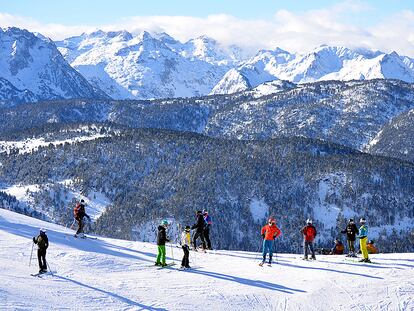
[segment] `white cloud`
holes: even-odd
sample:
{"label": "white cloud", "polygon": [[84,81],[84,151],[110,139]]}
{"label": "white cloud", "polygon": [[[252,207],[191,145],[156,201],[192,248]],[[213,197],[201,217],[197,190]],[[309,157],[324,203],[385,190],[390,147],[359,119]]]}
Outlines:
{"label": "white cloud", "polygon": [[68,26],[57,24],[43,24],[30,18],[0,13],[0,27],[15,26],[38,32],[56,40],[98,29],[107,30],[126,30],[137,33],[143,30],[160,32],[164,31],[182,41],[202,35],[206,35],[212,37],[226,45],[231,44],[236,44],[252,51],[265,48],[270,49],[280,47],[289,51],[308,51],[318,45],[325,44],[352,47],[363,47],[377,49],[388,52],[394,50],[403,55],[414,57],[414,11],[403,11],[388,17],[375,25],[365,26],[358,26],[352,22],[359,18],[364,18],[364,14],[373,14],[374,9],[362,3],[355,1],[345,1],[327,8],[296,13],[285,10],[276,11],[272,19],[264,20],[255,20],[241,19],[227,14],[212,15],[204,18],[185,16],[139,16],[122,19],[112,24],[89,26],[80,25],[76,26]]}

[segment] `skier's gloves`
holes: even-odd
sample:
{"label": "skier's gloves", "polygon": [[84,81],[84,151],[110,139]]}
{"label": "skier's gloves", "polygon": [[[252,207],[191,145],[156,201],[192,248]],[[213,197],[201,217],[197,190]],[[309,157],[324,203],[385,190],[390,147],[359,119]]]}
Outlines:
{"label": "skier's gloves", "polygon": [[265,238],[265,234],[263,234],[261,235],[263,239]]}

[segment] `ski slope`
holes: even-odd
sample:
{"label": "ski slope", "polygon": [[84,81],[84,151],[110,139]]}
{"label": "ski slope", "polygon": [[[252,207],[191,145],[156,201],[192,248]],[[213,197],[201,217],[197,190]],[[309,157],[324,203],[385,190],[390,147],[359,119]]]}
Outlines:
{"label": "ski slope", "polygon": [[[74,239],[72,230],[8,211],[0,208],[0,263],[0,310],[239,310],[414,310],[414,254],[380,254],[372,256],[373,264],[365,264],[345,261],[343,256],[317,256],[317,262],[302,261],[299,254],[277,254],[277,262],[271,267],[259,267],[256,253],[220,250],[205,254],[190,252],[190,264],[195,269],[179,271],[179,265],[163,268],[153,267],[157,246],[149,243],[127,241],[98,237],[98,239]],[[32,244],[31,240],[41,226],[47,228],[50,242],[47,258],[54,274],[36,278],[29,275],[38,271],[35,250],[30,268],[29,263]],[[167,247],[167,262],[178,262],[182,255],[182,249]]]}

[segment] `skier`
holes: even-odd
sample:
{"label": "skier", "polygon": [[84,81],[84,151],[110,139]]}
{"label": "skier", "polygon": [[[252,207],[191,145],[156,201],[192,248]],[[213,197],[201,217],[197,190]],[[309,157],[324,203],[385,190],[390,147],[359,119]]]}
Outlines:
{"label": "skier", "polygon": [[261,230],[261,234],[263,239],[263,259],[261,263],[259,263],[259,266],[263,266],[266,260],[266,255],[268,251],[269,254],[269,260],[268,265],[270,266],[272,262],[273,250],[273,241],[278,237],[281,235],[281,231],[276,225],[276,220],[272,217],[270,217],[268,222],[269,223],[264,226],[263,226]]}
{"label": "skier", "polygon": [[308,248],[310,249],[311,253],[312,254],[311,259],[316,260],[315,253],[313,245],[313,242],[317,234],[316,228],[312,225],[312,221],[311,219],[307,219],[306,224],[307,225],[303,227],[300,232],[303,234],[304,240],[304,255],[303,259],[308,261]]}
{"label": "skier", "polygon": [[206,210],[203,210],[203,215],[205,223],[204,232],[204,237],[207,244],[207,249],[212,250],[210,238],[210,228],[212,224],[212,222],[211,218]]}
{"label": "skier", "polygon": [[342,255],[344,252],[344,246],[342,242],[338,239],[335,239],[334,241],[335,245],[334,246],[329,254],[332,255]]}
{"label": "skier", "polygon": [[46,234],[46,229],[41,228],[40,231],[39,235],[37,237],[33,237],[33,243],[37,244],[38,248],[37,252],[39,268],[39,273],[45,273],[47,272],[46,251],[49,245],[48,238]]}
{"label": "skier", "polygon": [[166,228],[167,230],[169,224],[167,220],[162,220],[161,224],[158,227],[157,244],[158,248],[158,252],[156,261],[155,266],[160,266],[164,267],[167,266],[166,261],[166,249],[165,244],[170,241],[166,234]]}
{"label": "skier", "polygon": [[368,231],[368,227],[367,227],[365,218],[361,218],[360,221],[361,226],[360,226],[359,230],[359,234],[357,236],[360,240],[360,247],[363,257],[359,262],[365,262],[370,263],[371,261],[369,260],[367,246],[367,242],[368,236],[367,238]]}
{"label": "skier", "polygon": [[202,242],[203,251],[207,250],[206,249],[206,245],[204,237],[204,229],[205,223],[204,218],[201,211],[197,211],[196,213],[197,221],[191,228],[192,229],[196,229],[196,231],[193,237],[193,246],[195,251],[197,251],[197,239],[200,238]]}
{"label": "skier", "polygon": [[181,237],[181,242],[182,248],[184,253],[181,265],[181,268],[191,268],[189,265],[189,248],[191,244],[190,227],[191,226],[186,226],[184,231],[182,232]]}
{"label": "skier", "polygon": [[85,201],[82,199],[79,201],[74,209],[74,217],[78,224],[78,228],[74,236],[77,237],[85,237],[84,232],[83,234],[84,223],[83,218],[86,217],[87,217],[90,222],[90,216],[87,215],[85,211]]}
{"label": "skier", "polygon": [[348,255],[345,256],[350,257],[356,257],[354,244],[356,239],[356,235],[358,231],[358,229],[355,223],[354,224],[354,219],[350,218],[346,228],[340,232],[347,235],[347,237]]}
{"label": "skier", "polygon": [[377,248],[374,244],[374,242],[375,241],[371,240],[367,243],[367,249],[369,254],[376,254],[378,253],[378,249]]}

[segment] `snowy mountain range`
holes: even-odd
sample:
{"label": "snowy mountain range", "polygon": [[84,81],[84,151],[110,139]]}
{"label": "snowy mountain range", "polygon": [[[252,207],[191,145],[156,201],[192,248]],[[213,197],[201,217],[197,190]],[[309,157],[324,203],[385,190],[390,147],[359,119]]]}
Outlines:
{"label": "snowy mountain range", "polygon": [[281,49],[260,51],[252,58],[229,70],[218,84],[212,89],[211,94],[227,94],[245,90],[273,80],[286,80],[295,83],[304,83],[328,80],[336,80],[347,81],[351,80],[388,79],[397,79],[408,82],[414,82],[414,60],[408,57],[401,56],[394,52],[389,54],[377,51],[358,49],[354,50],[342,47],[321,46],[306,54],[292,54]]}
{"label": "snowy mountain range", "polygon": [[100,89],[92,87],[84,77],[75,70],[66,62],[52,41],[39,34],[34,34],[28,31],[12,27],[13,28],[0,29],[0,104],[5,104],[34,101],[56,99],[79,98],[109,98]]}
{"label": "snowy mountain range", "polygon": [[[54,42],[44,36],[16,28],[7,28],[0,31],[0,100],[3,104],[67,98],[104,98],[108,96],[114,99],[144,99],[200,96],[210,94],[228,94],[246,90],[271,82],[276,83],[280,80],[296,84],[327,80],[365,80],[378,78],[397,79],[408,82],[414,82],[414,59],[405,56],[401,56],[394,52],[388,54],[378,51],[340,47],[321,46],[306,54],[291,53],[278,48],[274,50],[261,50],[255,55],[249,58],[247,53],[237,46],[226,47],[213,39],[203,36],[182,43],[165,33],[148,33],[132,34],[126,31],[96,31]],[[274,89],[264,86],[270,92]]]}

